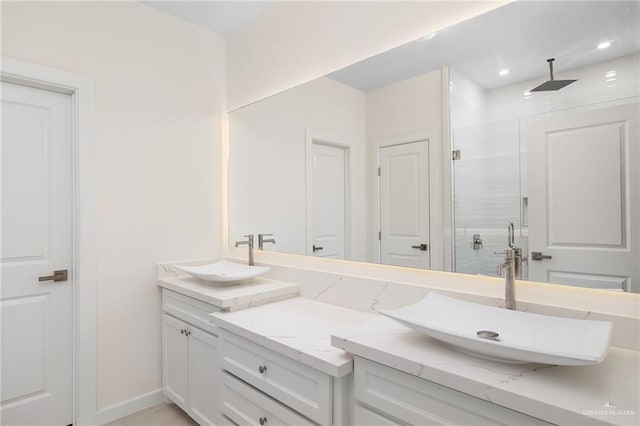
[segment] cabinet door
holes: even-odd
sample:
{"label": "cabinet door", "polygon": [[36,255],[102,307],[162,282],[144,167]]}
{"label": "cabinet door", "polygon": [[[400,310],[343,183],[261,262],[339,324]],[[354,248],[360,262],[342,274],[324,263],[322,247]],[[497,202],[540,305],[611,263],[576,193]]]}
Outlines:
{"label": "cabinet door", "polygon": [[186,412],[187,408],[188,384],[188,365],[187,324],[163,313],[163,388],[164,394]]}
{"label": "cabinet door", "polygon": [[189,411],[194,419],[201,425],[214,425],[220,423],[220,393],[221,383],[218,356],[218,337],[192,327],[189,330],[188,358],[189,370],[188,374],[189,388]]}

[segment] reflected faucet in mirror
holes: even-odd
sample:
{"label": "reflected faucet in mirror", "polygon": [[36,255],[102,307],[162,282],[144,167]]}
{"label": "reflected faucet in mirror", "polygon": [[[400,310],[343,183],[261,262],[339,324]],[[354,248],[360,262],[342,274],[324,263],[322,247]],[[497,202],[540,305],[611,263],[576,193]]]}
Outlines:
{"label": "reflected faucet in mirror", "polygon": [[276,242],[275,238],[264,238],[268,236],[273,236],[273,234],[258,234],[258,246],[259,250],[264,250],[264,244],[268,243],[275,244]]}
{"label": "reflected faucet in mirror", "polygon": [[239,247],[241,245],[247,245],[248,247],[248,265],[250,266],[254,266],[254,258],[253,254],[254,244],[254,236],[255,235],[251,234],[249,235],[244,235],[244,237],[248,239],[247,240],[241,241],[236,241],[235,243],[235,247]]}

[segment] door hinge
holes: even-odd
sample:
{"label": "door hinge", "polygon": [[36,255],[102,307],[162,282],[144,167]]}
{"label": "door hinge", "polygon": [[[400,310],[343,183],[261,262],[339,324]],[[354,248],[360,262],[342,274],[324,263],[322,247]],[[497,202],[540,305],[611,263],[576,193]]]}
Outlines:
{"label": "door hinge", "polygon": [[377,172],[379,177],[380,175],[381,177],[381,169],[379,166]]}
{"label": "door hinge", "polygon": [[461,156],[461,151],[459,150],[453,150],[452,153],[452,159],[455,160],[460,160]]}
{"label": "door hinge", "polygon": [[378,234],[378,239],[381,240],[381,231],[379,231]]}

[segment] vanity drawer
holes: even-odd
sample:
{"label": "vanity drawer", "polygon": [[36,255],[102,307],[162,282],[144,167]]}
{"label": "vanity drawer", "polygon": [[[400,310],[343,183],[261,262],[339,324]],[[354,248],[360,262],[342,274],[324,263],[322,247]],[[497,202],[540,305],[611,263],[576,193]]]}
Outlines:
{"label": "vanity drawer", "polygon": [[355,425],[378,426],[400,426],[399,424],[393,421],[385,416],[378,413],[360,404],[356,403],[354,409]]}
{"label": "vanity drawer", "polygon": [[171,315],[203,330],[218,336],[219,332],[219,328],[215,325],[209,322],[209,314],[220,311],[220,308],[184,295],[165,289],[162,290],[162,303],[163,311]]}
{"label": "vanity drawer", "polygon": [[356,400],[403,422],[415,425],[550,425],[543,421],[435,383],[425,380],[362,358],[356,357],[355,362],[355,396]]}
{"label": "vanity drawer", "polygon": [[324,425],[332,424],[332,378],[328,375],[281,355],[225,330],[221,330],[221,356],[222,368],[312,420]]}
{"label": "vanity drawer", "polygon": [[296,425],[305,426],[314,424],[298,414],[227,373],[223,373],[223,399],[222,414],[238,425],[270,425],[274,426],[279,425]]}

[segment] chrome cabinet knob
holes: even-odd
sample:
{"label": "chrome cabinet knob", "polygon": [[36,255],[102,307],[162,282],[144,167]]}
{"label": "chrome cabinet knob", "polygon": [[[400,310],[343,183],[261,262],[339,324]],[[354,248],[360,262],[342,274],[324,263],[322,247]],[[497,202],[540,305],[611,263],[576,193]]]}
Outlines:
{"label": "chrome cabinet knob", "polygon": [[267,371],[267,367],[266,365],[264,366],[259,366],[259,369],[258,369],[261,374],[263,374]]}
{"label": "chrome cabinet knob", "polygon": [[259,420],[260,425],[264,426],[267,422],[267,418],[265,417],[260,417]]}

